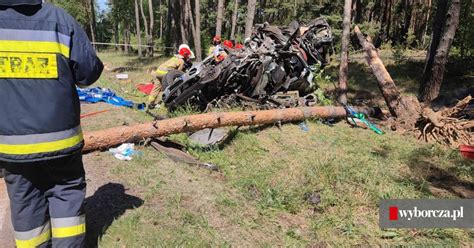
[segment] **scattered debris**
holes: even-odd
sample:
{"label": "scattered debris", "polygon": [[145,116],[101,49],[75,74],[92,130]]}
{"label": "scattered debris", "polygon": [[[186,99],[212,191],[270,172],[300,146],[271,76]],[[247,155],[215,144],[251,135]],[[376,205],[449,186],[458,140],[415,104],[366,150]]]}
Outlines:
{"label": "scattered debris", "polygon": [[316,213],[318,210],[318,206],[321,202],[321,196],[319,192],[317,191],[313,191],[315,192],[309,192],[305,193],[305,199],[308,204],[312,205],[313,209],[313,213]]}
{"label": "scattered debris", "polygon": [[195,165],[212,170],[213,171],[218,171],[218,166],[208,163],[203,163],[194,157],[184,151],[183,146],[174,142],[156,139],[156,140],[151,142],[151,146],[158,151],[162,153],[172,160],[176,162],[184,163],[192,165]]}
{"label": "scattered debris", "polygon": [[[306,93],[313,89],[314,74],[327,63],[326,57],[333,40],[331,28],[324,18],[318,18],[305,25],[294,22],[287,27],[281,28],[276,26],[272,26],[267,23],[257,26],[254,33],[244,49],[235,49],[224,48],[227,55],[225,59],[221,61],[217,60],[211,55],[202,62],[194,64],[186,73],[176,73],[173,77],[163,80],[164,89],[163,100],[166,106],[172,110],[187,103],[197,106],[203,111],[209,103],[218,103],[221,98],[227,98],[236,94],[240,97],[230,97],[234,100],[262,103],[269,101],[278,105],[284,105],[270,98],[279,92],[296,91]],[[297,106],[293,104],[287,105],[292,107]]]}
{"label": "scattered debris", "polygon": [[150,95],[152,90],[153,90],[154,85],[153,83],[150,83],[146,84],[140,84],[135,87],[141,92],[147,95]]}
{"label": "scattered debris", "polygon": [[300,123],[299,126],[301,129],[302,130],[305,132],[308,132],[309,130],[308,125],[307,127],[306,121],[305,123],[304,121]]}
{"label": "scattered debris", "polygon": [[465,119],[464,114],[465,109],[471,101],[472,97],[468,96],[451,108],[447,108],[439,112],[435,112],[429,107],[423,109],[422,117],[418,121],[416,125],[418,135],[418,139],[428,142],[434,141],[443,144],[456,148],[462,145],[474,145],[474,137],[473,133],[474,129],[474,120]]}
{"label": "scattered debris", "polygon": [[136,152],[134,149],[134,144],[130,143],[125,143],[116,148],[113,148],[109,149],[109,152],[113,153],[114,157],[120,160],[124,161],[128,161],[132,160],[132,155],[136,154]]}
{"label": "scattered debris", "polygon": [[321,201],[321,196],[319,192],[313,192],[309,193],[309,192],[305,194],[305,197],[308,203],[312,205],[318,205]]}
{"label": "scattered debris", "polygon": [[135,103],[131,101],[126,100],[121,97],[116,95],[116,93],[109,89],[97,87],[93,88],[77,88],[78,93],[80,101],[91,103],[104,102],[117,106],[123,106],[135,109],[141,110],[145,110],[145,104],[141,103]]}
{"label": "scattered debris", "polygon": [[118,67],[110,69],[109,70],[109,71],[117,73],[122,73],[126,71],[136,71],[142,69],[138,67],[124,66],[120,66],[122,67]]}
{"label": "scattered debris", "polygon": [[209,147],[222,144],[222,143],[226,141],[229,136],[230,132],[230,130],[222,128],[218,128],[214,129],[212,128],[208,128],[196,132],[190,135],[189,138],[192,142],[199,145],[203,147]]}
{"label": "scattered debris", "polygon": [[358,112],[351,107],[346,105],[343,107],[346,109],[347,113],[347,119],[350,125],[357,127],[361,127],[366,129],[370,129],[374,131],[376,133],[380,135],[384,134],[384,132],[374,124],[368,120],[367,116],[363,113],[362,112]]}
{"label": "scattered debris", "polygon": [[474,160],[474,146],[462,145],[459,148],[460,151],[462,156],[465,158]]}
{"label": "scattered debris", "polygon": [[92,116],[103,113],[108,112],[114,110],[112,109],[105,109],[107,110],[103,110],[90,113],[84,114],[83,113],[80,117],[81,119]]}
{"label": "scattered debris", "polygon": [[120,74],[116,74],[116,78],[120,80],[125,80],[129,79],[129,75],[128,74],[124,74],[122,73]]}

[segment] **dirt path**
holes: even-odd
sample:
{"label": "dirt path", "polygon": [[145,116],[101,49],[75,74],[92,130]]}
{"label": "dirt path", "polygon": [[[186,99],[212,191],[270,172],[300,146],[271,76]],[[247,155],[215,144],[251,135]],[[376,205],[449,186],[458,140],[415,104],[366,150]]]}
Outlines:
{"label": "dirt path", "polygon": [[14,242],[13,231],[11,225],[9,207],[9,202],[8,198],[5,184],[3,179],[0,179],[0,248],[14,247]]}

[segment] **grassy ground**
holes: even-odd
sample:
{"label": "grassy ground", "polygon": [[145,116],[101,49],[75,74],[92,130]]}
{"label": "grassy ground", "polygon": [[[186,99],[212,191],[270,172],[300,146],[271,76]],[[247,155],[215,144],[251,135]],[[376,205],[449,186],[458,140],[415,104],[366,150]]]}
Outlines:
{"label": "grassy ground", "polygon": [[[100,247],[208,247],[220,246],[255,247],[288,246],[294,247],[419,245],[428,246],[445,246],[474,245],[474,230],[450,229],[395,229],[381,230],[378,226],[378,206],[380,199],[404,198],[474,198],[474,168],[472,163],[462,159],[457,152],[434,145],[420,143],[412,138],[389,133],[381,137],[369,131],[351,128],[342,122],[331,127],[314,120],[306,122],[309,129],[306,133],[296,124],[283,125],[280,130],[277,126],[244,128],[234,132],[235,137],[222,148],[203,149],[190,143],[185,134],[169,137],[188,145],[188,152],[205,162],[210,162],[219,166],[222,172],[210,172],[204,169],[175,163],[148,147],[138,147],[143,154],[128,162],[118,161],[108,152],[85,155],[85,162],[89,178],[89,197],[87,201],[89,232],[89,244],[93,245],[98,237]],[[134,85],[152,79],[142,72],[160,60],[137,60],[132,57],[109,54],[100,54],[109,68],[120,66],[141,66],[140,70],[131,72],[129,82],[119,82],[114,79],[114,73],[106,72],[97,85],[111,88],[126,98],[141,102],[147,98],[134,89]],[[83,119],[84,129],[88,131],[151,120],[147,115],[136,111],[97,104],[83,106],[83,113],[110,108],[115,110],[99,115]],[[377,91],[367,85],[374,80],[361,63],[359,69],[351,63],[351,89],[354,96],[363,89],[377,96]],[[389,68],[397,82],[408,85],[401,88],[409,94],[420,68],[405,63]],[[332,74],[335,67],[330,67],[326,72]]]}

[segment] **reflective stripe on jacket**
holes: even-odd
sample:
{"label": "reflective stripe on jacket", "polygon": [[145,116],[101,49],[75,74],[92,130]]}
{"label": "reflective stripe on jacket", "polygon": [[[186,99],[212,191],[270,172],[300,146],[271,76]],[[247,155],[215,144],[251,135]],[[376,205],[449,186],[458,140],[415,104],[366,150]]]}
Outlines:
{"label": "reflective stripe on jacket", "polygon": [[102,72],[103,66],[97,57],[85,33],[76,21],[64,11],[48,4],[41,5],[8,7],[0,5],[0,160],[14,162],[26,162],[50,159],[69,155],[81,149],[83,145],[83,139],[80,124],[80,105],[76,89],[76,84],[86,86],[96,81]]}
{"label": "reflective stripe on jacket", "polygon": [[168,71],[173,70],[178,70],[184,66],[184,61],[183,59],[178,57],[179,56],[174,56],[168,60],[162,64],[161,64],[157,70],[157,74],[161,75],[164,74],[168,73]]}

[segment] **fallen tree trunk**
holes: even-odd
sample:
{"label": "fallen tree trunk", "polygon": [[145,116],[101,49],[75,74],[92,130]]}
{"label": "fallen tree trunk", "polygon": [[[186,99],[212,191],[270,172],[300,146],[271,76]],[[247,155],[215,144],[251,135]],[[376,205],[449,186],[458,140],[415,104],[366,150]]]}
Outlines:
{"label": "fallen tree trunk", "polygon": [[376,47],[369,40],[364,37],[358,26],[355,26],[354,30],[358,38],[360,43],[366,52],[366,59],[376,78],[380,89],[392,116],[397,117],[402,124],[407,127],[413,127],[421,113],[421,107],[418,101],[415,97],[402,97],[398,89],[379,56]]}
{"label": "fallen tree trunk", "polygon": [[346,110],[342,107],[328,107],[312,107],[280,109],[261,111],[228,112],[216,113],[210,113],[186,116],[162,120],[131,126],[124,126],[112,128],[100,131],[90,132],[84,134],[85,144],[83,151],[85,153],[97,150],[102,150],[125,143],[136,143],[144,140],[148,138],[157,137],[186,132],[198,131],[207,128],[215,128],[229,126],[243,126],[269,124],[279,122],[287,122],[300,121],[309,118],[342,118],[346,117]]}

